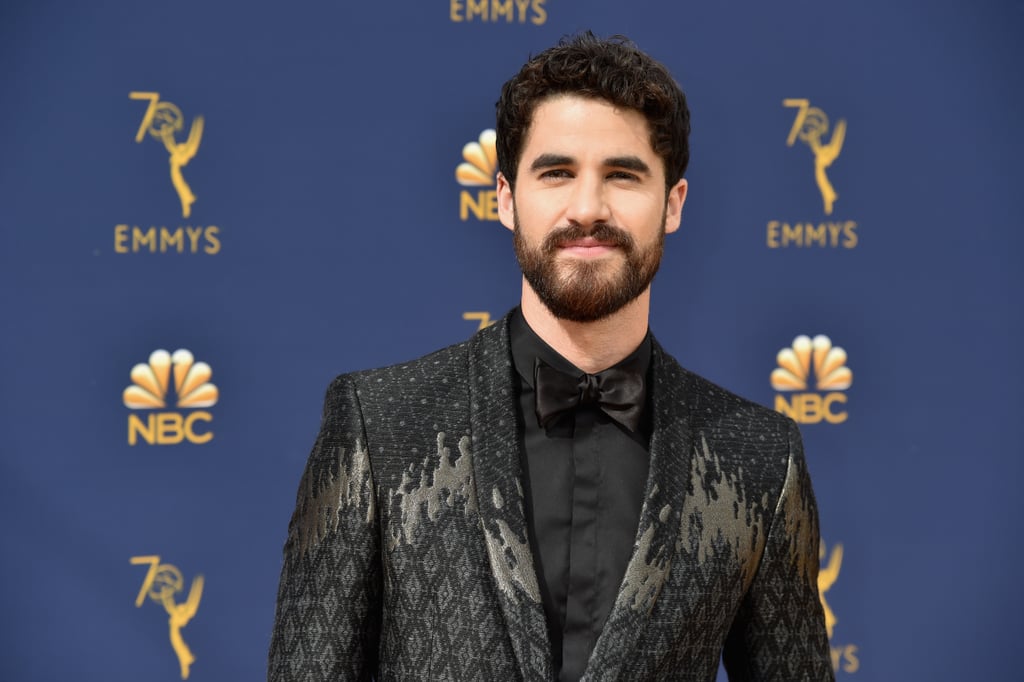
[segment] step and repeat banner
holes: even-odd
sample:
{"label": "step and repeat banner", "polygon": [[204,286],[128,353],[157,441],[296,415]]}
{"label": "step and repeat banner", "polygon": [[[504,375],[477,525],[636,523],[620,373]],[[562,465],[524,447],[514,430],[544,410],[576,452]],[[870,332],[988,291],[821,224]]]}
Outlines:
{"label": "step and repeat banner", "polygon": [[820,591],[838,680],[1004,680],[1024,678],[1015,650],[1021,608],[1022,377],[1021,144],[1024,6],[1019,2],[717,2],[518,0],[400,0],[396,2],[14,2],[0,7],[0,255],[2,443],[2,680],[256,680],[263,677],[285,532],[328,382],[338,373],[403,361],[466,338],[517,304],[520,283],[509,232],[497,222],[493,107],[501,85],[528,57],[578,29],[628,36],[668,66],[689,96],[693,120],[689,199],[654,286],[652,329],[684,366],[800,422],[822,516]]}

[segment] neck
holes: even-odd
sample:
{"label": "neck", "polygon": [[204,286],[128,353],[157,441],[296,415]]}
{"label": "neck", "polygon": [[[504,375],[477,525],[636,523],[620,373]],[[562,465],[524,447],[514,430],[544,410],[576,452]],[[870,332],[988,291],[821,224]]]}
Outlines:
{"label": "neck", "polygon": [[539,299],[528,283],[524,279],[521,306],[524,318],[534,332],[562,356],[587,373],[596,373],[614,365],[629,355],[640,345],[648,329],[650,298],[649,288],[634,300],[610,316],[593,322],[575,322],[555,317]]}

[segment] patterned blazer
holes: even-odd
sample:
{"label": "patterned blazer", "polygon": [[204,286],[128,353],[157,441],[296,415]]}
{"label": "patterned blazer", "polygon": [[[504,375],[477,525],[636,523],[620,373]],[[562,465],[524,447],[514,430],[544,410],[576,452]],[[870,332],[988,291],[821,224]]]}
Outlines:
{"label": "patterned blazer", "polygon": [[[419,680],[544,681],[556,679],[525,517],[513,375],[506,318],[468,340],[406,364],[339,376],[328,389],[321,428],[304,472],[286,543],[267,672],[271,682],[337,680]],[[829,649],[817,588],[819,530],[816,508],[796,426],[783,416],[738,397],[685,370],[655,342],[652,357],[650,473],[632,555],[613,608],[588,663],[585,680],[714,680],[722,652],[731,680],[833,680]]]}

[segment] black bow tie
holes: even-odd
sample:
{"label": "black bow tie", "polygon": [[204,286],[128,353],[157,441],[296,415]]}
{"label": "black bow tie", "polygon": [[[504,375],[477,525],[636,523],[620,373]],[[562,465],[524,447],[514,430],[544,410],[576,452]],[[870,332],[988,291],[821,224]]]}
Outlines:
{"label": "black bow tie", "polygon": [[545,427],[560,414],[570,411],[580,405],[597,405],[609,416],[633,432],[638,429],[645,396],[644,376],[634,362],[616,366],[595,374],[571,375],[552,367],[537,357],[534,368],[535,410],[541,426]]}

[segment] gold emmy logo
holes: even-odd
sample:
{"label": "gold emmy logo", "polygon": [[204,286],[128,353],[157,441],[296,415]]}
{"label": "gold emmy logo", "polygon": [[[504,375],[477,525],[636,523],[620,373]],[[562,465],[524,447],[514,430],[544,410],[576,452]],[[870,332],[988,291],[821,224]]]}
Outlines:
{"label": "gold emmy logo", "polygon": [[819,555],[820,560],[824,562],[827,554],[829,559],[820,568],[817,582],[818,586],[820,601],[823,608],[827,633],[830,643],[831,655],[833,667],[837,672],[841,669],[845,672],[852,673],[859,669],[858,647],[852,644],[838,645],[832,643],[835,625],[838,621],[834,612],[826,600],[825,595],[835,584],[838,579],[843,559],[843,545],[839,543],[834,544],[830,553],[826,553],[826,546],[823,540],[820,544]]}
{"label": "gold emmy logo", "polygon": [[[159,348],[150,355],[148,363],[135,364],[130,373],[132,383],[123,392],[123,405],[133,410],[157,410],[167,407],[167,397],[172,377],[176,396],[175,407],[192,409],[210,407],[217,403],[219,395],[218,388],[208,380],[213,376],[211,366],[204,362],[195,362],[193,354],[185,349],[178,349],[173,354]],[[212,414],[198,409],[184,417],[178,412],[150,412],[145,423],[136,414],[130,414],[128,420],[128,440],[130,445],[135,445],[139,437],[149,444],[176,444],[185,440],[197,444],[206,443],[214,437],[212,431],[199,433],[194,429],[197,421],[212,422]]]}
{"label": "gold emmy logo", "polygon": [[786,107],[796,107],[798,110],[787,140],[787,146],[792,146],[798,138],[808,145],[814,156],[815,180],[821,193],[826,215],[832,215],[834,203],[838,196],[825,171],[837,159],[841,152],[846,132],[846,121],[841,119],[836,124],[829,141],[825,144],[822,139],[829,133],[829,121],[827,116],[820,108],[811,107],[808,99],[785,99],[782,104]]}
{"label": "gold emmy logo", "polygon": [[464,161],[457,166],[455,176],[459,184],[465,187],[490,188],[478,190],[474,193],[464,189],[460,194],[460,220],[467,221],[471,212],[479,220],[498,221],[497,194],[495,189],[497,164],[496,135],[494,130],[486,129],[480,133],[478,141],[469,142],[463,148],[462,153]]}
{"label": "gold emmy logo", "polygon": [[[169,155],[170,179],[180,201],[183,217],[189,218],[196,198],[181,171],[195,156],[199,148],[204,129],[204,120],[202,116],[195,117],[183,142],[178,142],[177,133],[185,128],[185,119],[180,109],[173,103],[161,100],[158,92],[131,91],[128,96],[133,100],[148,101],[148,106],[135,136],[136,143],[141,143],[147,132],[162,144]],[[217,254],[222,249],[220,227],[213,225],[196,225],[138,224],[131,221],[126,221],[114,226],[114,252],[119,254],[140,253]]]}
{"label": "gold emmy logo", "polygon": [[468,312],[464,312],[461,318],[468,321],[473,320],[477,320],[479,323],[477,330],[482,330],[495,323],[496,320],[494,320],[490,317],[490,313],[485,311],[472,311]]}
{"label": "gold emmy logo", "polygon": [[772,371],[770,378],[772,387],[777,391],[791,392],[808,390],[812,366],[815,380],[815,389],[820,392],[830,391],[823,397],[817,393],[794,393],[789,401],[782,395],[776,395],[775,409],[801,423],[808,424],[818,423],[824,420],[833,424],[845,422],[848,416],[846,412],[835,412],[832,407],[837,403],[843,404],[847,402],[845,394],[840,392],[849,388],[852,382],[852,371],[846,366],[847,354],[845,350],[833,344],[826,335],[816,335],[813,340],[804,334],[795,338],[791,347],[781,349],[777,355],[777,368]]}
{"label": "gold emmy logo", "polygon": [[[793,146],[798,139],[805,143],[812,152],[814,160],[814,177],[822,198],[825,216],[831,216],[838,195],[826,172],[841,153],[847,129],[846,120],[841,120],[837,122],[829,138],[830,126],[828,117],[820,108],[811,107],[808,99],[783,99],[783,106],[798,109],[787,139],[787,146]],[[858,225],[854,220],[830,218],[825,220],[768,220],[766,232],[766,245],[772,249],[793,247],[804,248],[837,248],[854,249],[859,242]]]}
{"label": "gold emmy logo", "polygon": [[184,142],[177,142],[175,134],[183,129],[185,119],[179,107],[169,101],[160,101],[160,93],[132,91],[128,94],[132,100],[148,100],[149,104],[136,135],[135,139],[137,143],[141,142],[146,132],[163,144],[169,155],[170,173],[171,180],[180,200],[183,218],[190,217],[192,205],[196,198],[182,174],[181,169],[189,163],[198,151],[204,128],[204,120],[202,116],[198,116],[193,119],[187,138]]}
{"label": "gold emmy logo", "polygon": [[528,21],[535,25],[543,25],[547,20],[546,0],[449,0],[450,20],[455,23],[479,21],[484,22],[503,22],[524,24]]}
{"label": "gold emmy logo", "polygon": [[170,564],[161,564],[159,555],[133,556],[129,561],[134,565],[149,564],[149,569],[135,601],[136,607],[141,607],[146,597],[163,607],[168,615],[170,643],[179,661],[182,680],[189,678],[191,664],[195,661],[195,657],[182,637],[181,629],[187,625],[196,614],[201,600],[204,584],[204,577],[200,574],[193,579],[187,598],[181,603],[175,602],[175,595],[184,591],[184,579],[180,569]]}
{"label": "gold emmy logo", "polygon": [[[835,544],[833,548],[827,564],[820,567],[817,584],[821,603],[823,608],[828,638],[832,639],[835,624],[837,619],[825,598],[825,594],[835,583],[838,578],[842,562],[843,550],[842,544]],[[826,549],[824,542],[822,542],[819,551],[821,560],[825,559]]]}

